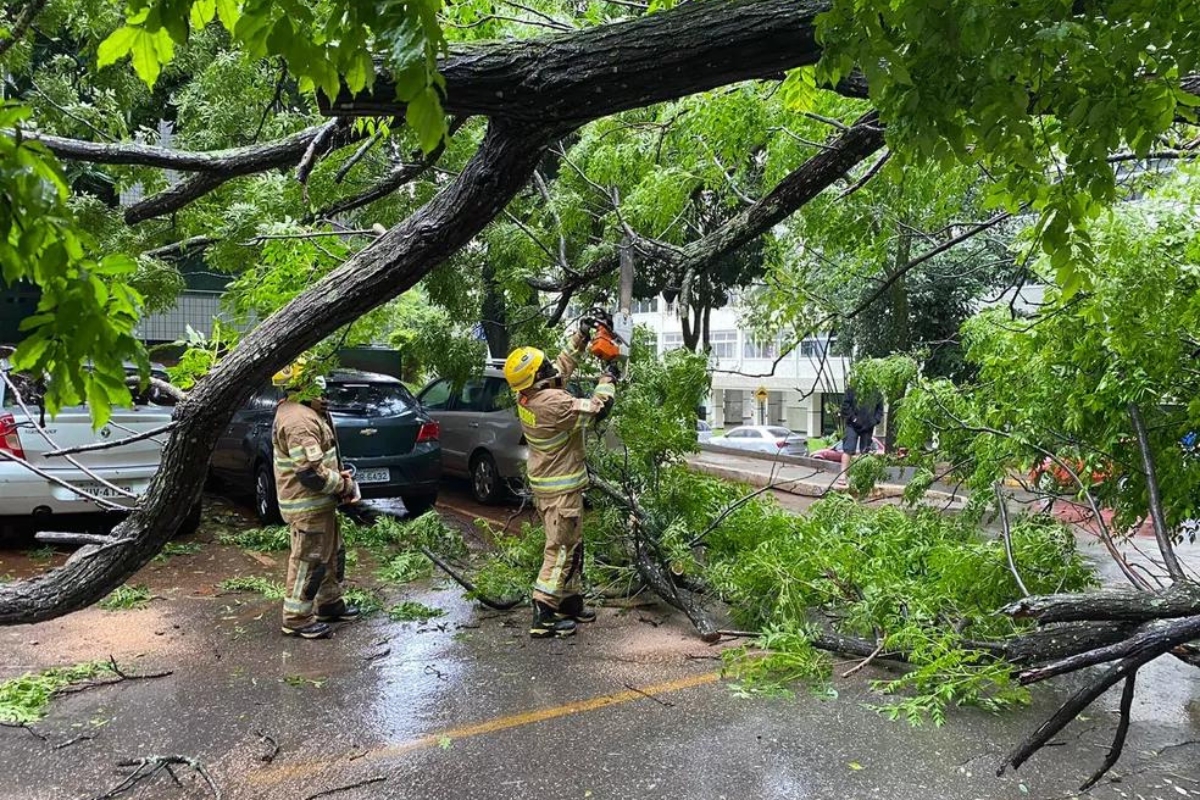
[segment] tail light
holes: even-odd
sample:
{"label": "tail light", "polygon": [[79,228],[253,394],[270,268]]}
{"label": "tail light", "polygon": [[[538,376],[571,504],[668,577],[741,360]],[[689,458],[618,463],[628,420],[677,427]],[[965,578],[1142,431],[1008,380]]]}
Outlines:
{"label": "tail light", "polygon": [[440,436],[440,424],[437,422],[424,422],[420,428],[416,440],[417,443],[430,442],[435,442],[439,440]]}
{"label": "tail light", "polygon": [[17,457],[24,459],[25,455],[21,444],[15,419],[11,413],[0,414],[0,451],[7,452]]}

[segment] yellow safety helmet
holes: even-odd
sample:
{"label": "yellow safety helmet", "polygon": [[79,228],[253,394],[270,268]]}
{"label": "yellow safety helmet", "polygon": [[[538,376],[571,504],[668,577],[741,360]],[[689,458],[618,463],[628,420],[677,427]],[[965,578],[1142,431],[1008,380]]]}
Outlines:
{"label": "yellow safety helmet", "polygon": [[534,385],[538,372],[545,360],[545,352],[533,347],[522,347],[513,351],[506,360],[504,367],[504,376],[513,391],[520,391]]}
{"label": "yellow safety helmet", "polygon": [[302,357],[274,374],[272,378],[272,385],[282,388],[290,392],[298,392],[313,389],[325,390],[325,378],[319,375],[313,376],[307,375],[307,359]]}

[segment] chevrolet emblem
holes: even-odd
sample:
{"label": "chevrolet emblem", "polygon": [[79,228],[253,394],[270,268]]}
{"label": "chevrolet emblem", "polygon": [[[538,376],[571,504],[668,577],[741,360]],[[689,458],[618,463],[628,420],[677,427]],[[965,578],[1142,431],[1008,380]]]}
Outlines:
{"label": "chevrolet emblem", "polygon": [[378,433],[378,430],[374,428],[365,428],[360,431],[360,435],[367,436],[372,436]]}

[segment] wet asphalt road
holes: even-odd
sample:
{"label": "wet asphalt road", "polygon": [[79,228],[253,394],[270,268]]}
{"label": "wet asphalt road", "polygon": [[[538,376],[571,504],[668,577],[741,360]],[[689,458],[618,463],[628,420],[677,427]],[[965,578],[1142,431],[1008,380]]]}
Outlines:
{"label": "wet asphalt road", "polygon": [[[140,577],[162,598],[141,611],[105,612],[95,608],[36,626],[0,630],[0,675],[113,655],[128,673],[173,670],[170,676],[93,689],[56,700],[34,731],[0,728],[0,798],[91,798],[120,782],[117,761],[171,753],[193,757],[205,764],[227,798],[307,798],[319,792],[375,778],[383,779],[333,795],[338,798],[857,798],[1066,798],[1102,760],[1115,722],[1115,695],[1014,775],[993,775],[1002,755],[1041,722],[1072,684],[1040,690],[1032,708],[1000,717],[969,709],[954,712],[941,729],[887,721],[870,709],[869,680],[889,675],[875,664],[849,679],[834,678],[837,699],[819,698],[801,688],[794,698],[741,697],[720,675],[719,649],[699,643],[684,620],[660,607],[608,608],[573,640],[534,643],[526,637],[527,610],[502,615],[465,603],[457,590],[431,581],[403,594],[449,612],[427,624],[391,622],[378,616],[340,629],[330,642],[297,642],[277,635],[278,604],[243,595],[219,595],[212,586],[232,571],[280,571],[231,549],[208,544],[200,555],[179,556]],[[1164,661],[1142,681],[1125,756],[1091,798],[1178,798],[1200,794],[1200,674]],[[206,790],[186,768],[177,768],[182,788],[163,773],[126,796],[137,798],[201,798]],[[54,747],[80,735],[93,737],[60,749]]]}

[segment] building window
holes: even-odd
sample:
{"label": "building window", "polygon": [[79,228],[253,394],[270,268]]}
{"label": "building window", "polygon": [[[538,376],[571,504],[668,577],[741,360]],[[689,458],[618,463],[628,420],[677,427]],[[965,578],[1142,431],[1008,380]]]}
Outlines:
{"label": "building window", "polygon": [[681,332],[664,332],[662,335],[662,352],[664,353],[669,351],[683,348],[684,344],[683,335]]}
{"label": "building window", "polygon": [[799,350],[801,358],[808,358],[819,359],[823,358],[827,350],[831,348],[836,342],[836,338],[824,337],[817,337],[807,338],[801,341]]}
{"label": "building window", "polygon": [[735,330],[726,330],[724,331],[711,331],[709,337],[709,342],[711,346],[711,355],[718,358],[722,358],[733,359],[737,358],[737,346],[738,332]]}
{"label": "building window", "polygon": [[746,338],[743,347],[743,357],[747,359],[757,359],[774,360],[779,358],[784,353],[785,349],[791,341],[788,335],[780,334],[772,340]]}
{"label": "building window", "polygon": [[657,313],[657,298],[653,299],[643,299],[633,301],[631,311],[632,314],[636,314]]}

